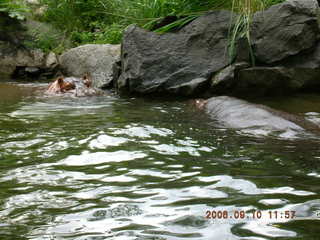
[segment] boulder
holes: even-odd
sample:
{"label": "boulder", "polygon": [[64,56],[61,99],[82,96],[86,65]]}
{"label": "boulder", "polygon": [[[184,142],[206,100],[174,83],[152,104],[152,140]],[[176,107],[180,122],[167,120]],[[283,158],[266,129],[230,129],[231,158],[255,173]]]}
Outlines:
{"label": "boulder", "polygon": [[115,75],[113,66],[116,62],[120,60],[120,45],[100,44],[88,44],[71,49],[60,56],[59,62],[63,72],[68,76],[80,77],[85,74],[89,74],[92,79],[94,87],[102,88],[107,87],[111,85]]}
{"label": "boulder", "polygon": [[212,76],[210,84],[210,92],[217,94],[223,93],[222,94],[232,91],[235,87],[238,82],[238,73],[240,70],[248,68],[251,65],[246,62],[239,62],[232,64],[223,69]]}
{"label": "boulder", "polygon": [[122,65],[121,68],[122,72],[117,82],[118,89],[122,92],[141,93],[173,93],[181,95],[191,95],[202,90],[208,86],[210,77],[215,73],[227,66],[230,62],[228,54],[228,32],[232,23],[235,18],[235,14],[228,11],[215,11],[198,18],[185,26],[181,29],[173,33],[159,34],[147,31],[136,26],[129,26],[125,32],[122,47],[121,61]]}
{"label": "boulder", "polygon": [[30,78],[51,78],[57,71],[57,62],[54,63],[53,53],[46,54],[46,53],[37,47],[36,39],[38,39],[37,33],[50,36],[54,33],[48,34],[53,28],[49,25],[34,21],[28,19],[22,22],[16,19],[11,18],[5,13],[0,13],[0,75],[4,75],[8,77],[14,77],[21,78],[25,77]]}
{"label": "boulder", "polygon": [[300,53],[315,46],[319,38],[319,25],[318,21],[319,7],[317,0],[288,0],[284,2],[273,6],[263,12],[257,12],[254,16],[250,31],[252,47],[256,58],[260,62],[269,64],[277,62],[286,58]]}
{"label": "boulder", "polygon": [[59,64],[58,61],[56,54],[54,52],[50,52],[46,57],[45,66],[48,68],[56,67]]}
{"label": "boulder", "polygon": [[38,49],[29,50],[31,49],[20,48],[8,42],[0,41],[0,75],[12,76],[15,72],[17,68],[22,67],[26,68],[29,67],[44,67],[46,58],[44,53]]}
{"label": "boulder", "polygon": [[283,136],[292,136],[293,133],[298,133],[302,131],[307,130],[320,135],[320,128],[318,125],[299,116],[273,109],[267,106],[250,103],[246,101],[231,97],[225,96],[221,96],[219,97],[213,97],[206,100],[196,100],[195,105],[206,112],[210,117],[224,127],[243,130],[247,133],[262,134],[279,133]]}
{"label": "boulder", "polygon": [[235,80],[233,82],[234,84],[231,91],[224,87],[222,93],[226,94],[231,92],[235,95],[239,95],[248,94],[260,96],[263,95],[282,95],[303,90],[320,91],[320,41],[315,46],[309,50],[287,58],[279,62],[274,66],[265,64],[265,66],[251,67],[245,69],[241,69],[238,73]]}
{"label": "boulder", "polygon": [[301,1],[297,0],[288,0],[284,2],[273,6],[263,12],[257,12],[254,16],[250,31],[251,37],[251,45],[256,61],[256,66],[245,65],[237,70],[235,67],[240,62],[250,62],[248,40],[241,38],[237,44],[237,55],[235,59],[235,63],[213,75],[211,82],[211,92],[218,94],[231,94],[237,96],[252,95],[256,96],[277,95],[282,95],[303,90],[307,90],[316,91],[320,90],[320,55],[319,26],[318,21],[319,7],[316,0]]}
{"label": "boulder", "polygon": [[254,95],[260,96],[273,95],[281,95],[296,92],[303,89],[308,90],[313,90],[320,89],[320,82],[319,78],[320,70],[319,68],[315,69],[305,68],[289,68],[281,66],[276,67],[253,67],[239,71],[237,82],[233,90],[236,95],[239,95],[250,92]]}

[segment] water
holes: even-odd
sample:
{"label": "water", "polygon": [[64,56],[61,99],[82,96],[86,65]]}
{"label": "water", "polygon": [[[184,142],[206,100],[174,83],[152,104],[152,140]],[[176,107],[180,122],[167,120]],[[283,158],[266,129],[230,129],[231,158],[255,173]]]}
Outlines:
{"label": "water", "polygon": [[[198,239],[319,239],[320,201],[320,140],[316,137],[293,138],[256,137],[219,127],[205,115],[196,110],[186,101],[171,101],[155,99],[120,98],[114,95],[86,98],[66,98],[44,97],[40,94],[44,86],[40,84],[22,84],[0,83],[0,240],[34,239],[64,239],[89,240],[112,239],[116,240],[147,239]],[[286,110],[292,110],[316,121],[320,121],[320,96],[305,95],[280,100],[279,107]],[[266,99],[261,102],[276,106],[279,101]]]}

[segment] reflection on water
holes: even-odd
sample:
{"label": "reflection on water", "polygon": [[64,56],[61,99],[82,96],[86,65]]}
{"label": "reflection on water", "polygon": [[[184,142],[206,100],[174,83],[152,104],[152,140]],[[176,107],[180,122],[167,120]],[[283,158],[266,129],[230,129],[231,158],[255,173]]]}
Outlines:
{"label": "reflection on water", "polygon": [[[218,128],[208,118],[183,101],[170,102],[163,100],[124,99],[110,95],[88,98],[53,98],[41,97],[38,92],[42,85],[0,84],[0,93],[9,92],[0,96],[0,239],[75,239],[79,240],[92,239],[266,239],[274,238],[295,239],[318,239],[318,226],[320,218],[319,178],[320,142],[318,138],[291,138],[255,137],[233,130]],[[301,114],[315,122],[319,121],[319,96],[304,96],[306,100],[318,103]],[[207,211],[223,214],[220,218],[206,219]],[[241,211],[246,214],[244,218],[235,217]],[[252,217],[258,210],[261,217]],[[299,107],[294,100],[295,110]]]}

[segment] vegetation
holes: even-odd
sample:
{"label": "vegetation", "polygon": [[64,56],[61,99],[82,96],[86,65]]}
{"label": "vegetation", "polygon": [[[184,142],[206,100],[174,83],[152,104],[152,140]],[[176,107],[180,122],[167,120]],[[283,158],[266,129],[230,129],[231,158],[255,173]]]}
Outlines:
{"label": "vegetation", "polygon": [[47,10],[43,16],[43,20],[51,22],[60,29],[64,29],[76,44],[93,43],[116,43],[120,42],[123,30],[129,25],[133,23],[145,28],[150,29],[156,24],[160,22],[165,16],[177,16],[178,18],[176,22],[157,30],[159,32],[164,32],[169,31],[173,28],[180,27],[197,17],[211,10],[218,9],[229,9],[241,13],[241,17],[237,20],[238,24],[232,37],[233,41],[238,36],[246,33],[251,20],[252,13],[258,10],[261,10],[273,4],[279,3],[284,0],[41,0],[41,3],[47,6]]}
{"label": "vegetation", "polygon": [[[234,52],[235,43],[239,37],[245,37],[250,41],[249,27],[253,13],[285,0],[39,0],[39,5],[43,10],[43,14],[34,16],[39,20],[53,24],[55,27],[63,31],[63,35],[69,37],[74,46],[89,43],[111,43],[113,44],[121,42],[122,34],[123,30],[130,24],[136,24],[144,28],[155,30],[156,32],[163,33],[180,27],[211,10],[222,9],[227,9],[241,14],[237,16],[235,28],[230,29],[230,53]],[[23,10],[21,7],[22,0],[0,0],[0,11],[7,11],[12,17],[21,18]],[[54,36],[45,35],[38,38],[40,45],[48,50],[57,48],[57,44]],[[153,28],[167,16],[176,16],[176,21],[157,29]],[[20,2],[20,5],[15,3]]]}
{"label": "vegetation", "polygon": [[10,0],[0,0],[0,12],[3,12],[8,13],[8,14],[11,18],[15,18],[19,20],[24,20],[24,13],[28,10],[22,6],[24,5],[22,5],[17,2]]}

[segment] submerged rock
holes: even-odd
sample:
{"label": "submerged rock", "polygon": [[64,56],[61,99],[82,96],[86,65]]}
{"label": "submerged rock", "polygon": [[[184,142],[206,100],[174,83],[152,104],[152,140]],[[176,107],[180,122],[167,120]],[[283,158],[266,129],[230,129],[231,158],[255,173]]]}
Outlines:
{"label": "submerged rock", "polygon": [[122,47],[122,53],[121,57],[122,67],[122,72],[117,83],[118,89],[123,92],[140,93],[152,93],[156,92],[171,93],[182,95],[191,95],[208,87],[211,75],[227,66],[230,62],[227,51],[228,41],[228,32],[232,23],[235,18],[235,14],[227,11],[216,11],[198,18],[178,31],[173,33],[159,34],[147,31],[136,26],[131,26],[125,31]]}
{"label": "submerged rock", "polygon": [[273,109],[266,106],[250,103],[246,101],[231,97],[225,96],[218,97],[213,97],[206,100],[196,100],[195,104],[198,108],[204,110],[213,119],[219,122],[223,127],[245,130],[250,133],[260,133],[267,134],[275,132],[279,132],[284,136],[291,136],[286,133],[299,132],[306,130],[320,135],[320,126],[299,116]]}
{"label": "submerged rock", "polygon": [[80,77],[87,73],[91,76],[93,82],[93,86],[99,88],[109,87],[114,79],[115,75],[113,66],[116,62],[120,60],[120,45],[102,44],[87,44],[70,50],[61,55],[60,60],[60,64],[63,71],[67,76],[71,76]]}

